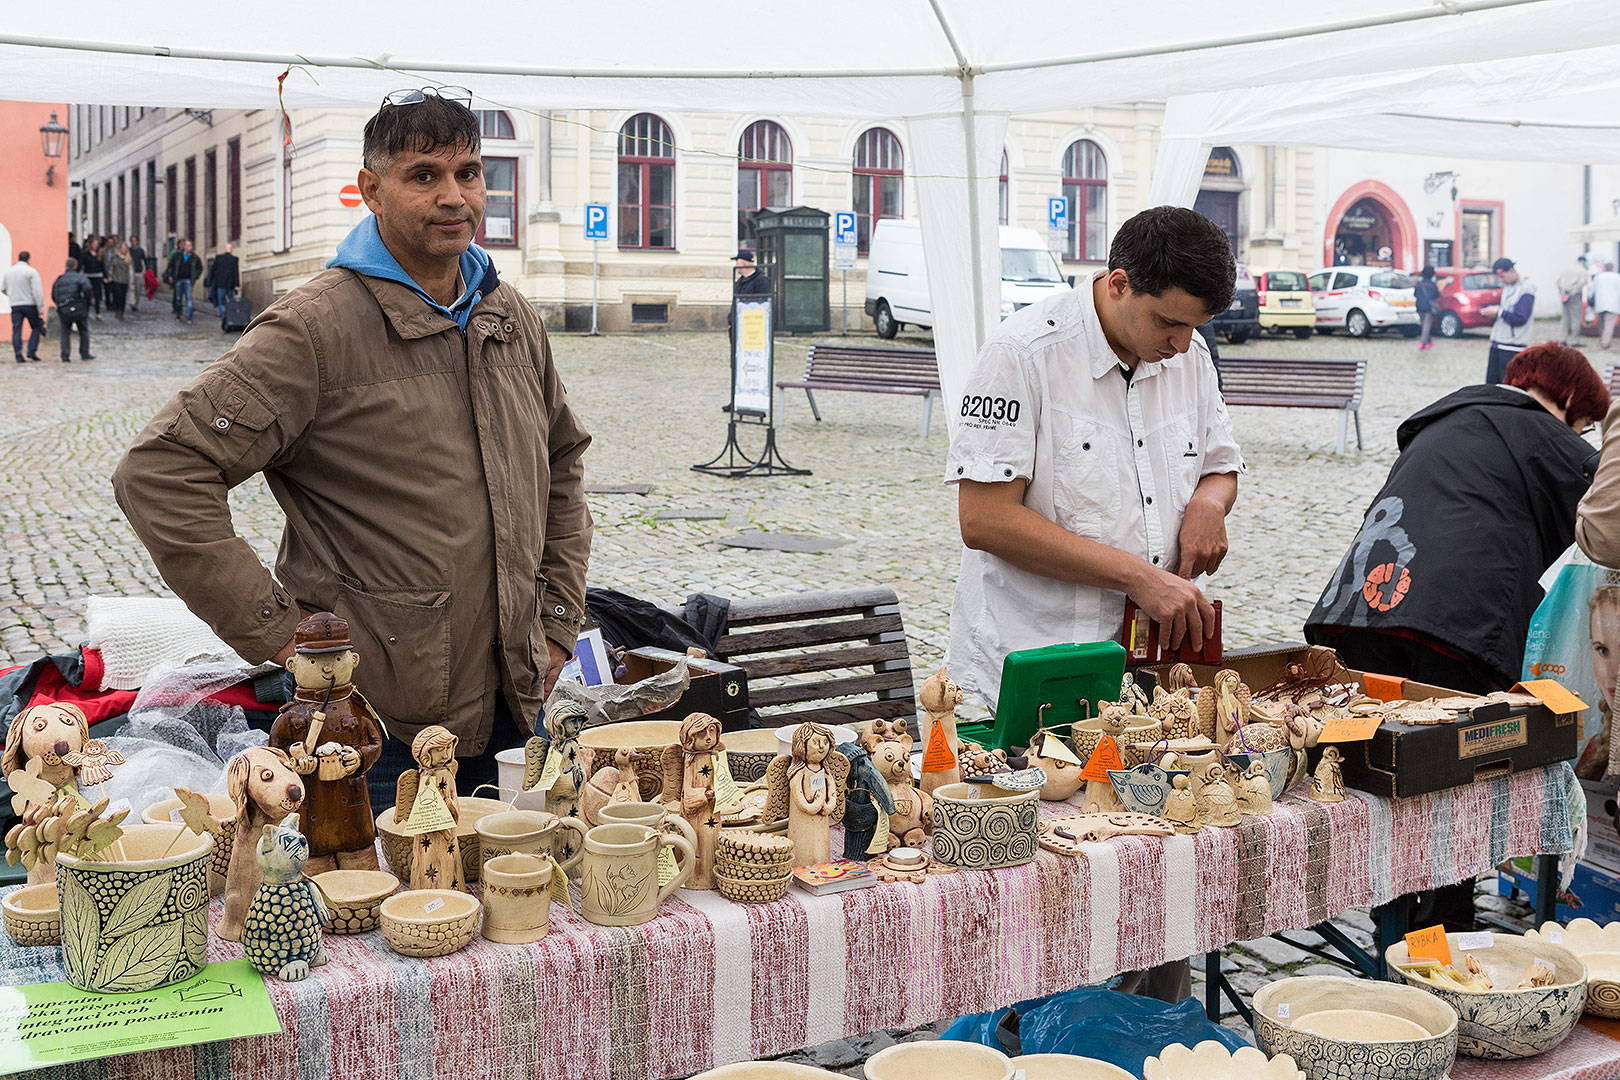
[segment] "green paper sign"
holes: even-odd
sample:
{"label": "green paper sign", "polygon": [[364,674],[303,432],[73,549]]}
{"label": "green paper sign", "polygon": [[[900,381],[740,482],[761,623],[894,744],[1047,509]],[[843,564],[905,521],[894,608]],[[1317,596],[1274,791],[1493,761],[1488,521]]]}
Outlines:
{"label": "green paper sign", "polygon": [[10,1069],[24,1070],[146,1050],[183,1046],[253,1035],[279,1033],[282,1029],[259,973],[245,959],[210,964],[186,982],[138,993],[104,994],[79,990],[64,982],[0,987],[0,1059]]}

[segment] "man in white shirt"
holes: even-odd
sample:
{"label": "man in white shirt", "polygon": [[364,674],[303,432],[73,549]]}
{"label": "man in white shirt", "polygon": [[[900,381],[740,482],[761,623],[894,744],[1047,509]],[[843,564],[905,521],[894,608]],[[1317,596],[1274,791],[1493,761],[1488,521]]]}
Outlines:
{"label": "man in white shirt", "polygon": [[1200,644],[1213,627],[1213,610],[1194,579],[1217,569],[1227,550],[1225,518],[1234,503],[1243,464],[1205,343],[1195,328],[1231,303],[1236,271],[1227,235],[1208,218],[1184,208],[1158,207],[1126,221],[1112,242],[1108,270],[1006,320],[982,349],[969,375],[949,449],[946,480],[958,486],[959,520],[965,547],[952,614],[948,661],[955,682],[994,708],[1007,652],[1059,643],[1120,639],[1127,596],[1169,631],[1169,645]]}
{"label": "man in white shirt", "polygon": [[[12,344],[17,363],[29,361],[39,362],[37,350],[45,325],[42,313],[46,310],[43,284],[40,274],[29,264],[30,252],[21,251],[17,262],[0,279],[0,290],[7,298],[11,307]],[[22,327],[25,321],[30,325],[30,331],[26,355],[23,348]]]}
{"label": "man in white shirt", "polygon": [[1562,320],[1561,339],[1565,345],[1579,345],[1583,310],[1588,281],[1587,257],[1581,254],[1557,279],[1556,284],[1560,295]]}
{"label": "man in white shirt", "polygon": [[1610,349],[1616,325],[1620,320],[1620,272],[1616,272],[1612,264],[1604,264],[1600,272],[1595,275],[1592,282],[1592,306],[1599,318],[1600,347],[1606,350]]}

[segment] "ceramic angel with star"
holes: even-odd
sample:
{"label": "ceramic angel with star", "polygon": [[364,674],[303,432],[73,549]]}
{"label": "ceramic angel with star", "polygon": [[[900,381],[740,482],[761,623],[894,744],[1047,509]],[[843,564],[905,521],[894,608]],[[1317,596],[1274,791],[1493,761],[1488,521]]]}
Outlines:
{"label": "ceramic angel with star", "polygon": [[792,754],[775,757],[766,771],[771,800],[766,811],[767,820],[788,819],[788,837],[794,841],[794,866],[814,865],[831,861],[830,826],[842,816],[844,793],[850,764],[848,758],[834,752],[834,738],[830,728],[807,721],[795,730]]}
{"label": "ceramic angel with star", "polygon": [[663,797],[665,806],[691,826],[697,840],[692,872],[684,887],[690,889],[715,889],[714,866],[720,822],[717,814],[716,775],[719,754],[724,748],[721,742],[721,722],[710,714],[692,713],[681,723],[678,742],[663,751]]}
{"label": "ceramic angel with star", "polygon": [[[459,804],[455,781],[457,737],[446,728],[436,725],[423,729],[412,742],[411,752],[419,767],[400,774],[396,790],[395,821],[404,821],[404,831],[412,838],[409,889],[460,889],[464,883],[457,831]],[[440,826],[413,833],[412,819],[419,816]]]}

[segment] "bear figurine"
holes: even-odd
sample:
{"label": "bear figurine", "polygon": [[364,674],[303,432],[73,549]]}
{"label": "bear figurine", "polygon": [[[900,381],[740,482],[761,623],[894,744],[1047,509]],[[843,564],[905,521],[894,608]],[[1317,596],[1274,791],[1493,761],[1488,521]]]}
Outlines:
{"label": "bear figurine", "polygon": [[260,973],[287,981],[300,981],[308,975],[311,967],[326,963],[322,931],[330,917],[318,887],[302,875],[309,856],[309,842],[298,830],[298,814],[290,814],[278,825],[265,825],[255,853],[263,879],[248,910],[241,939],[246,958]]}

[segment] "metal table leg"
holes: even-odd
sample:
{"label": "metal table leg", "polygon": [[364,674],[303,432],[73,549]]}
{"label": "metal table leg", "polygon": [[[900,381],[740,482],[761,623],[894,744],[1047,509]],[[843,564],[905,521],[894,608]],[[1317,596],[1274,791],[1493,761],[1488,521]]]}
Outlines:
{"label": "metal table leg", "polygon": [[1559,878],[1560,856],[1555,854],[1544,854],[1537,857],[1537,890],[1535,908],[1535,923],[1537,927],[1555,919]]}

